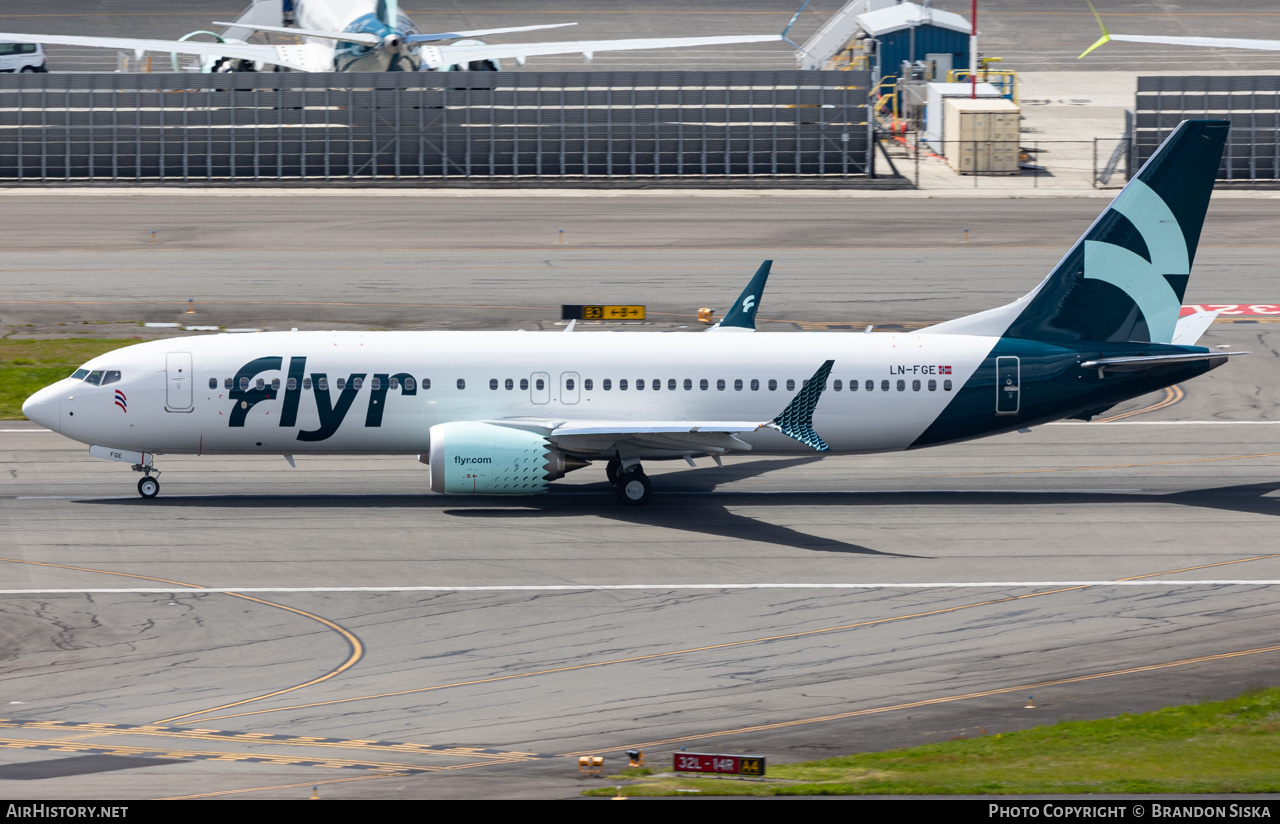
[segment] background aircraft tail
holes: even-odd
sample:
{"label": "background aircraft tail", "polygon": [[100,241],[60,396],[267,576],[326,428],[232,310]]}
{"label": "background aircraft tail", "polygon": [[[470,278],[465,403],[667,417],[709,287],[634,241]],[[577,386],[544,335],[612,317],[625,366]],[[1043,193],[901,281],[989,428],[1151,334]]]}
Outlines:
{"label": "background aircraft tail", "polygon": [[1059,343],[1088,341],[1173,343],[1183,298],[1230,124],[1221,120],[1189,120],[1181,123],[1036,289],[1013,304],[928,328],[933,333],[990,335]]}

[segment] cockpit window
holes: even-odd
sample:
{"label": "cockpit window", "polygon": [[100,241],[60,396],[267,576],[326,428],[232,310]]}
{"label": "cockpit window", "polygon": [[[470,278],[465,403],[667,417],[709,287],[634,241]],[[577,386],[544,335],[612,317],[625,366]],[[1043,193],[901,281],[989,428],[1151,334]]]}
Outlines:
{"label": "cockpit window", "polygon": [[121,380],[121,372],[118,370],[106,370],[103,374],[101,385],[106,385],[117,382]]}
{"label": "cockpit window", "polygon": [[81,380],[89,374],[89,370],[82,368],[76,370],[71,377],[71,379],[76,380]]}
{"label": "cockpit window", "polygon": [[103,373],[100,369],[90,372],[84,380],[87,383],[95,386],[100,385],[102,379]]}

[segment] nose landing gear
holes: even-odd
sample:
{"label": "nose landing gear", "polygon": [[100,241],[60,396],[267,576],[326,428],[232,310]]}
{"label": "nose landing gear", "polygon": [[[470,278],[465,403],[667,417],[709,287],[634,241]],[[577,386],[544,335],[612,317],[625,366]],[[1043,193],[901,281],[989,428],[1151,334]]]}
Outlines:
{"label": "nose landing gear", "polygon": [[139,480],[137,487],[139,493],[142,497],[147,499],[154,498],[158,494],[159,488],[158,480],[150,476],[146,476]]}
{"label": "nose landing gear", "polygon": [[137,487],[139,494],[145,499],[150,499],[155,498],[158,494],[160,486],[157,478],[151,476],[161,474],[159,470],[156,470],[152,464],[134,464],[131,468],[135,471],[139,471],[144,473],[144,477],[139,480]]}

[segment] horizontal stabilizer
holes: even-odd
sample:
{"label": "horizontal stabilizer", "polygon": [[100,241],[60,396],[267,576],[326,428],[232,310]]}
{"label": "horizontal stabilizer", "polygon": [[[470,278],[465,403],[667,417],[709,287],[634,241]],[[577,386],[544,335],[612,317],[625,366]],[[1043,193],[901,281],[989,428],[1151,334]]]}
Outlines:
{"label": "horizontal stabilizer", "polygon": [[1179,319],[1175,328],[1172,344],[1182,346],[1194,346],[1220,313],[1220,310],[1198,312]]}
{"label": "horizontal stabilizer", "polygon": [[1081,368],[1099,370],[1100,378],[1104,371],[1117,372],[1134,372],[1164,366],[1205,360],[1226,359],[1231,356],[1251,354],[1247,351],[1239,352],[1208,351],[1197,353],[1187,353],[1147,356],[1124,356],[1086,361],[1080,364]]}

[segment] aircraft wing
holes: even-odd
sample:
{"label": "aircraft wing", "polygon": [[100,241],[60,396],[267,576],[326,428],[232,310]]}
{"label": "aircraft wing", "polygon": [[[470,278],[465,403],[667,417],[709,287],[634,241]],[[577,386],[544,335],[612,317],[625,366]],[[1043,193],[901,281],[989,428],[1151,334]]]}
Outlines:
{"label": "aircraft wing", "polygon": [[594,40],[508,44],[425,46],[420,50],[423,61],[429,68],[452,65],[463,65],[475,61],[513,58],[520,65],[530,56],[580,53],[589,58],[597,52],[691,47],[764,42],[781,42],[781,35],[747,35],[674,38],[650,38],[607,40]]}
{"label": "aircraft wing", "polygon": [[621,444],[639,448],[682,449],[718,453],[730,450],[750,450],[752,446],[734,436],[767,428],[772,429],[820,451],[829,451],[829,447],[813,429],[812,417],[835,361],[827,359],[800,389],[781,413],[770,421],[645,421],[514,418],[488,420],[484,423],[537,432],[566,451],[596,451]]}
{"label": "aircraft wing", "polygon": [[1280,51],[1280,40],[1247,39],[1239,38],[1189,37],[1173,37],[1112,34],[1109,39],[1115,41],[1224,48]]}
{"label": "aircraft wing", "polygon": [[16,33],[0,32],[0,41],[52,45],[96,47],[129,51],[188,54],[206,57],[225,57],[266,63],[304,71],[310,70],[299,46],[276,46],[268,45],[155,40],[149,39]]}

